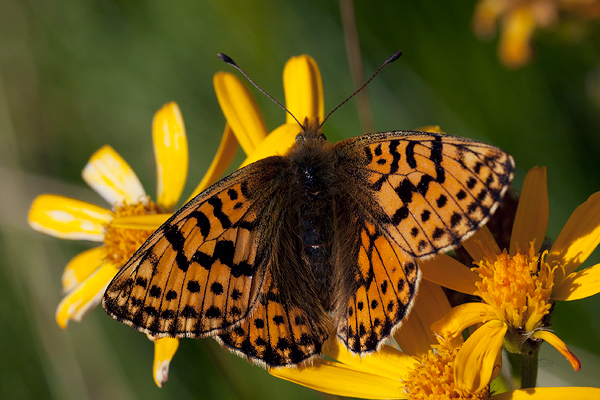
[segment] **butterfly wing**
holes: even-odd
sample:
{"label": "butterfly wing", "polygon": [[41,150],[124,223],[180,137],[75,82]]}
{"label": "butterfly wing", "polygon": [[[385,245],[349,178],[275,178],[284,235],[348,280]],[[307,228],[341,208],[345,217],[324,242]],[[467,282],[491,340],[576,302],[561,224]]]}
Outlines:
{"label": "butterfly wing", "polygon": [[323,342],[327,339],[330,328],[327,323],[323,323],[320,318],[313,318],[307,310],[297,303],[284,300],[278,287],[268,274],[265,280],[265,290],[260,296],[260,307],[256,307],[251,316],[233,329],[216,337],[219,342],[237,353],[270,367],[278,367],[296,365],[307,360],[312,356],[320,353]]}
{"label": "butterfly wing", "polygon": [[338,261],[335,271],[338,291],[336,297],[335,317],[338,337],[345,343],[347,348],[356,353],[370,352],[376,350],[382,341],[389,336],[409,312],[417,292],[421,276],[414,257],[401,249],[392,241],[382,229],[372,222],[370,216],[356,207],[355,218],[350,223],[347,219],[343,222],[346,226],[347,231],[354,231],[355,241],[352,246],[356,251],[340,248],[336,250]]}
{"label": "butterfly wing", "polygon": [[[218,339],[223,345],[255,361],[272,367],[299,363],[319,352],[328,332],[323,311],[314,297],[313,303],[299,304],[298,297],[282,295],[285,278],[299,285],[293,274],[299,275],[303,265],[297,258],[301,245],[290,232],[294,227],[294,215],[289,196],[282,195],[288,188],[290,180],[285,177],[289,164],[281,157],[269,157],[235,172],[196,197],[182,208],[150,237],[119,272],[107,288],[102,304],[109,315],[139,330],[156,337],[203,337],[211,335],[222,335]],[[311,288],[300,285],[299,292],[308,293]]]}
{"label": "butterfly wing", "polygon": [[274,157],[237,171],[199,195],[188,203],[156,231],[121,269],[107,288],[103,301],[103,306],[109,315],[139,330],[155,336],[201,337],[220,332],[248,316],[255,304],[263,283],[267,262],[259,247],[265,207],[269,205],[268,199],[272,195],[267,184],[277,174],[278,160]]}
{"label": "butterfly wing", "polygon": [[[347,193],[340,195],[338,201],[344,215],[338,214],[338,227],[346,223],[348,230],[355,232],[354,253],[342,248],[335,250],[343,261],[335,265],[339,292],[335,311],[338,335],[350,350],[358,353],[373,351],[400,325],[412,306],[420,278],[416,261],[452,249],[486,223],[497,207],[513,176],[514,164],[511,156],[496,147],[467,139],[441,134],[396,131],[361,136],[340,142],[334,147],[340,167],[338,180],[346,182]],[[346,214],[356,216],[349,224]]]}

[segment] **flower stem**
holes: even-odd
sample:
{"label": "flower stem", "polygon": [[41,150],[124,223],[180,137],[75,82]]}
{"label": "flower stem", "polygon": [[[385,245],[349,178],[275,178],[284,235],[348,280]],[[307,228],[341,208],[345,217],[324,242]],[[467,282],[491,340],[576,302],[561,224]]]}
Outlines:
{"label": "flower stem", "polygon": [[535,387],[537,378],[538,368],[538,357],[539,351],[535,350],[529,354],[519,354],[521,370],[521,389],[523,389]]}

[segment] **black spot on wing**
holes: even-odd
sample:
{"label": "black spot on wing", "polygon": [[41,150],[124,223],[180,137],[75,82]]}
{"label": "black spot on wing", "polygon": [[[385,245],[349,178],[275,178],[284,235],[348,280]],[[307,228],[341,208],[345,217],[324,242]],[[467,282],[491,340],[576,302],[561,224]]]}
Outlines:
{"label": "black spot on wing", "polygon": [[410,141],[406,148],[405,155],[406,153],[406,160],[410,168],[415,169],[417,165],[416,161],[415,156],[414,148],[417,143],[416,141]]}
{"label": "black spot on wing", "polygon": [[229,196],[230,200],[234,201],[238,199],[238,192],[235,190],[231,188],[227,190],[227,195]]}
{"label": "black spot on wing", "polygon": [[413,183],[409,179],[405,179],[394,189],[400,199],[404,204],[409,204],[412,200],[412,194],[417,190]]}
{"label": "black spot on wing", "polygon": [[399,168],[399,162],[401,158],[401,154],[398,152],[397,148],[401,141],[397,140],[393,140],[389,142],[389,147],[390,153],[393,157],[392,162],[390,166],[390,174],[393,174],[397,172]]}
{"label": "black spot on wing", "polygon": [[432,143],[431,153],[430,157],[431,161],[435,164],[436,174],[436,181],[441,184],[445,182],[445,171],[441,164],[443,157],[442,151],[443,149],[443,145],[440,137],[438,135]]}
{"label": "black spot on wing", "polygon": [[190,213],[190,217],[192,217],[196,220],[196,224],[200,230],[201,236],[205,237],[209,234],[211,225],[209,220],[207,216],[202,212],[198,210],[195,210]]}
{"label": "black spot on wing", "polygon": [[182,233],[179,229],[177,225],[168,225],[164,231],[164,236],[171,245],[175,253],[175,259],[177,266],[181,271],[185,273],[188,269],[190,265],[189,261],[186,257],[183,250],[184,247],[185,239]]}
{"label": "black spot on wing", "polygon": [[228,216],[224,213],[222,209],[223,205],[222,201],[215,195],[207,200],[207,203],[213,207],[213,214],[217,219],[220,223],[223,229],[228,229],[232,226]]}

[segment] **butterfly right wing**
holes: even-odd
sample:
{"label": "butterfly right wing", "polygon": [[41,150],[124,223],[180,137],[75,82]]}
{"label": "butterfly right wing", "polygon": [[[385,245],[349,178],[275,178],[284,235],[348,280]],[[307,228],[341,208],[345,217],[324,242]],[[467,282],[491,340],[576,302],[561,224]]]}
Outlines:
{"label": "butterfly right wing", "polygon": [[255,305],[263,283],[267,261],[260,250],[261,224],[265,223],[265,209],[277,188],[270,184],[283,164],[280,157],[270,157],[235,172],[205,191],[189,202],[156,231],[121,269],[107,288],[102,304],[109,315],[141,331],[157,337],[202,337],[219,333],[248,316]]}
{"label": "butterfly right wing", "polygon": [[[336,252],[342,259],[336,266],[339,295],[337,296],[336,317],[339,338],[355,353],[375,351],[387,337],[400,326],[413,304],[420,278],[417,260],[423,260],[456,247],[485,223],[497,207],[513,176],[514,164],[511,156],[496,147],[467,139],[444,134],[396,131],[366,135],[340,142],[334,146],[340,167],[338,181],[344,182],[337,203],[342,208],[336,216],[340,227],[346,226],[344,237],[356,237],[349,247],[341,236],[334,242],[341,244]],[[336,234],[342,229],[336,226]]]}

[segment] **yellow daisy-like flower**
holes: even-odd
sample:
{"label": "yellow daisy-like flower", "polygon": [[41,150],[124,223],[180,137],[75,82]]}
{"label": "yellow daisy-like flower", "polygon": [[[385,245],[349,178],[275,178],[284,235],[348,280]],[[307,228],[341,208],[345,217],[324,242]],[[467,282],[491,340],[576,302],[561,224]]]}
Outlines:
{"label": "yellow daisy-like flower", "polygon": [[[497,358],[493,363],[482,370],[475,363],[459,373],[464,379],[457,379],[456,360],[462,353],[474,351],[463,344],[460,338],[448,341],[436,340],[428,326],[437,318],[451,309],[448,301],[440,287],[423,280],[418,297],[428,298],[426,302],[417,300],[409,318],[395,337],[402,351],[385,344],[378,352],[361,357],[352,354],[333,336],[324,344],[323,353],[333,360],[315,359],[311,365],[303,367],[273,369],[269,371],[272,375],[316,390],[340,396],[373,399],[475,399],[512,400],[559,399],[574,395],[583,398],[597,398],[600,394],[600,389],[580,387],[523,389],[490,395],[490,381],[498,375],[501,369],[501,358]],[[495,335],[495,346],[502,346],[502,338]]]}
{"label": "yellow daisy-like flower", "polygon": [[[144,216],[171,211],[179,199],[186,180],[188,165],[188,148],[183,119],[176,103],[168,103],[155,114],[152,129],[157,171],[157,202],[150,200],[133,170],[113,148],[106,145],[93,154],[82,173],[83,179],[113,207],[108,209],[83,201],[57,195],[47,194],[38,196],[32,204],[28,219],[30,227],[40,232],[63,239],[92,241],[102,243],[99,247],[85,251],[73,258],[67,265],[62,276],[62,286],[66,294],[56,310],[56,321],[60,327],[65,328],[70,320],[80,321],[84,315],[100,302],[106,288],[114,276],[145,240],[149,237],[153,230],[134,230],[120,227],[118,223],[121,218],[136,219]],[[159,387],[166,378],[169,362],[175,352],[164,350],[176,348],[177,338],[156,342],[155,350],[161,370],[155,370],[155,378]]]}
{"label": "yellow daisy-like flower", "polygon": [[[535,353],[542,341],[547,341],[569,360],[575,370],[580,370],[580,362],[569,350],[563,341],[551,332],[547,317],[554,302],[558,300],[570,301],[587,297],[600,292],[600,264],[576,272],[577,268],[583,263],[600,242],[600,192],[594,194],[573,213],[550,250],[540,253],[548,223],[549,213],[546,180],[546,168],[536,168],[529,171],[525,179],[513,227],[509,251],[501,251],[486,227],[464,243],[464,247],[474,259],[477,266],[472,270],[478,274],[473,294],[482,298],[483,302],[463,304],[454,308],[445,318],[433,325],[432,329],[443,337],[458,337],[469,325],[484,324],[470,336],[465,345],[474,348],[472,352],[463,352],[457,359],[456,368],[458,372],[475,364],[482,366],[491,362],[498,354],[482,352],[491,346],[490,336],[503,336],[505,346],[509,351],[525,355]],[[446,255],[431,262],[443,263]],[[480,330],[487,326],[488,330]],[[501,348],[494,350],[500,352]]]}
{"label": "yellow daisy-like flower", "polygon": [[532,52],[530,42],[536,28],[548,28],[555,25],[563,12],[568,12],[584,19],[596,18],[600,16],[600,2],[594,0],[480,0],[475,9],[473,23],[475,34],[481,38],[490,37],[495,32],[498,21],[501,27],[501,33],[498,51],[501,62],[508,67],[513,68],[521,67],[531,59]]}

